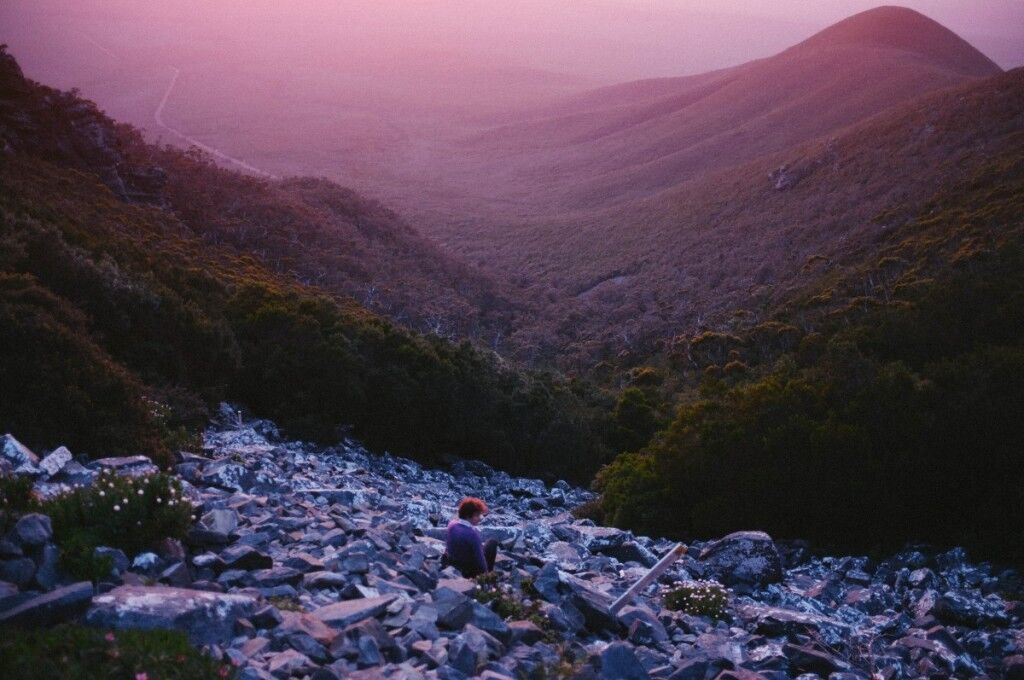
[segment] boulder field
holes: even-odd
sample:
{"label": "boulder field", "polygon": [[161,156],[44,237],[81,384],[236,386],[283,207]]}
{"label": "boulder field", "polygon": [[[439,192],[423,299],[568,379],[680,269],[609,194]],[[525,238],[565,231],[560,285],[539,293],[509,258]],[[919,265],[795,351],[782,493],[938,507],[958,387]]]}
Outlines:
{"label": "boulder field", "polygon": [[[459,461],[446,470],[430,469],[408,460],[371,453],[351,439],[328,449],[283,439],[271,422],[241,420],[228,407],[205,434],[203,450],[180,454],[176,468],[198,517],[183,543],[168,540],[147,554],[127,555],[110,548],[114,572],[98,584],[70,582],[59,572],[49,517],[25,514],[0,541],[0,624],[47,625],[69,620],[106,628],[178,628],[211,654],[237,665],[241,678],[465,679],[572,678],[691,680],[781,678],[1024,678],[1024,630],[1019,573],[969,561],[962,549],[910,548],[879,562],[862,556],[821,557],[798,542],[778,543],[763,532],[743,531],[708,542],[690,542],[688,553],[625,608],[610,614],[609,605],[675,544],[576,519],[569,509],[593,499],[593,493],[567,484],[512,477],[474,461]],[[7,435],[0,464],[10,473],[33,475],[37,494],[53,496],[72,484],[89,484],[102,468],[126,475],[150,474],[155,468],[143,457],[78,462],[63,446],[42,459]],[[480,530],[500,543],[496,581],[478,584],[441,565],[444,528],[461,496],[481,496],[492,508]],[[665,591],[697,579],[716,580],[729,590],[729,603],[719,617],[700,616],[664,608]]]}

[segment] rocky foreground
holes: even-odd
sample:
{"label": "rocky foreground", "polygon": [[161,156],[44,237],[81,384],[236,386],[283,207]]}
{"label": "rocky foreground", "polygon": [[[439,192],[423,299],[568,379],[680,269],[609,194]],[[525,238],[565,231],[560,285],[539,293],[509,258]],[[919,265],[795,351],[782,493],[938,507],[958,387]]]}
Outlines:
{"label": "rocky foreground", "polygon": [[[542,678],[577,678],[701,680],[715,678],[1024,678],[1024,627],[1018,573],[967,562],[963,551],[908,550],[876,564],[865,557],[811,557],[801,545],[777,545],[764,533],[746,532],[698,544],[632,605],[611,616],[607,606],[674,544],[576,520],[568,510],[593,498],[591,493],[560,482],[550,487],[537,480],[514,478],[475,462],[459,462],[450,471],[430,470],[408,460],[372,455],[352,440],[327,450],[281,439],[271,422],[239,420],[226,408],[219,423],[206,432],[203,454],[182,454],[176,469],[199,512],[184,545],[167,540],[157,552],[128,556],[112,550],[117,574],[100,585],[65,583],[56,569],[56,550],[46,516],[25,515],[0,543],[0,623],[35,626],[76,619],[107,628],[174,628],[186,631],[193,642],[240,667],[241,678]],[[498,594],[532,614],[519,620],[499,616],[501,602],[478,597],[480,586],[440,566],[445,526],[463,495],[481,496],[492,507],[482,533],[501,542]],[[103,467],[133,476],[155,470],[146,458],[108,459],[83,466],[64,448],[40,460],[7,437],[3,450],[5,466],[37,477],[36,492],[53,495],[69,484],[88,484]],[[664,588],[695,579],[714,579],[731,588],[730,603],[720,619],[665,610]]]}

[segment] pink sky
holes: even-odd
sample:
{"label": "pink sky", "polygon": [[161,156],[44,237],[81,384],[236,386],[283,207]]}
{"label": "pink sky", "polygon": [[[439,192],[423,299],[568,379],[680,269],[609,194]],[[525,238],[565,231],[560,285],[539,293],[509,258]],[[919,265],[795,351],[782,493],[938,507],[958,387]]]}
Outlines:
{"label": "pink sky", "polygon": [[[181,49],[221,49],[228,53],[259,45],[287,59],[292,54],[328,48],[353,55],[353,59],[385,58],[408,48],[473,56],[486,62],[531,68],[611,82],[645,77],[697,73],[770,55],[851,14],[879,5],[871,0],[517,0],[508,3],[485,0],[73,0],[5,0],[0,3],[0,40],[8,42],[29,70],[46,62],[45,51],[60,52],[85,33],[101,44],[158,50],[171,46]],[[1006,69],[1024,64],[1024,3],[1019,0],[907,0],[901,4],[919,10],[960,34]],[[77,59],[88,61],[92,57],[79,51]]]}

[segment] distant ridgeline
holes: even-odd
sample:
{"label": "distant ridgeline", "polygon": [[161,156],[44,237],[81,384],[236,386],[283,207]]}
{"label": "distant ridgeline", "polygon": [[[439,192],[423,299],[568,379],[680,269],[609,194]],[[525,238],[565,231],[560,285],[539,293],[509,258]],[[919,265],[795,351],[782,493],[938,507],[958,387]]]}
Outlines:
{"label": "distant ridgeline", "polygon": [[[342,423],[376,447],[428,461],[452,454],[479,458],[508,469],[587,479],[602,455],[603,406],[587,406],[583,389],[547,375],[527,375],[472,347],[406,331],[325,287],[352,272],[359,255],[377,248],[394,260],[364,264],[384,270],[426,267],[438,278],[473,283],[472,274],[448,270],[387,211],[327,182],[303,179],[269,183],[219,169],[193,154],[145,145],[136,131],[113,123],[88,101],[26,81],[12,56],[0,49],[0,425],[33,447],[41,450],[61,444],[92,457],[141,452],[166,462],[172,449],[187,444],[189,428],[204,423],[211,402],[228,397],[281,422],[294,436],[323,440],[337,438]],[[321,288],[304,284],[288,269],[299,266],[300,248],[338,253],[317,263],[329,269]],[[362,244],[344,241],[338,224],[371,236]],[[483,282],[480,295],[494,297]]]}
{"label": "distant ridgeline", "polygon": [[[707,536],[743,527],[759,527],[779,538],[802,538],[847,549],[870,550],[917,540],[943,544],[964,543],[986,556],[1024,561],[1018,527],[1024,526],[1024,291],[1024,70],[990,79],[955,98],[964,106],[958,115],[986,116],[985,107],[997,107],[1023,124],[996,147],[976,138],[974,154],[983,154],[981,168],[942,190],[916,217],[902,217],[896,212],[878,215],[879,241],[838,261],[815,257],[806,268],[820,271],[814,282],[763,322],[738,332],[681,337],[647,370],[649,402],[686,396],[670,425],[637,453],[624,454],[597,475],[602,504],[589,510],[608,521],[652,535]],[[955,116],[935,117],[953,126]]]}

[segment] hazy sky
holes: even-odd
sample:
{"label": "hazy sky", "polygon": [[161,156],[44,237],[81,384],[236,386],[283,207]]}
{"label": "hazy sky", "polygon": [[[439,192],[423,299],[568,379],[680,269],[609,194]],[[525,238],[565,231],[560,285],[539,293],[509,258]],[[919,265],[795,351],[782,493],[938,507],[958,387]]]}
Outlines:
{"label": "hazy sky", "polygon": [[[133,50],[160,49],[173,45],[209,50],[206,40],[228,51],[243,43],[275,50],[313,51],[324,48],[380,57],[396,50],[416,49],[474,56],[482,60],[610,81],[701,72],[773,54],[847,16],[881,4],[873,0],[512,0],[237,0],[0,0],[0,40],[7,41],[31,70],[49,48],[57,52],[83,34],[103,45],[131,46]],[[951,28],[1006,68],[1024,65],[1024,0],[906,0],[901,4],[917,9]],[[75,58],[88,61],[91,57],[80,50]]]}

